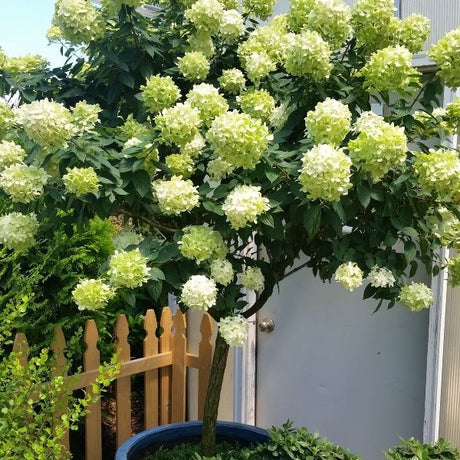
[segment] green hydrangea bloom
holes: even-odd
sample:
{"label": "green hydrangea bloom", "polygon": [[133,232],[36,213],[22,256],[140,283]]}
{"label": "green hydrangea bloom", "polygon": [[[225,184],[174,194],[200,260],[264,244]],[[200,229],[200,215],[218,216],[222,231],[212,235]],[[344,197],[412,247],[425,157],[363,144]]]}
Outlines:
{"label": "green hydrangea bloom", "polygon": [[184,305],[191,309],[205,311],[212,307],[216,304],[217,296],[217,289],[215,281],[203,275],[192,275],[183,286],[180,299]]}
{"label": "green hydrangea bloom", "polygon": [[228,345],[233,346],[243,346],[247,339],[248,334],[249,326],[248,320],[241,315],[236,315],[234,316],[230,316],[223,318],[218,322],[218,326],[219,332],[222,337]]}
{"label": "green hydrangea bloom", "polygon": [[313,8],[315,4],[315,0],[291,0],[290,5],[290,9],[287,18],[289,29],[294,32],[299,32],[303,29],[307,22],[309,14]]}
{"label": "green hydrangea bloom", "polygon": [[153,182],[152,186],[161,211],[166,214],[179,214],[190,210],[197,206],[199,202],[199,195],[197,189],[193,184],[191,180],[183,180],[181,176],[172,176],[171,180],[158,180]]}
{"label": "green hydrangea bloom", "polygon": [[184,178],[188,178],[193,174],[194,170],[194,162],[193,158],[189,155],[182,153],[178,154],[172,154],[168,155],[165,159],[165,163],[172,173],[174,175],[181,176]]}
{"label": "green hydrangea bloom", "polygon": [[228,252],[228,249],[220,233],[216,231],[211,227],[201,226],[191,226],[184,228],[183,238],[178,243],[181,254],[188,259],[194,260],[199,263],[205,260],[214,259],[224,259]]}
{"label": "green hydrangea bloom", "polygon": [[9,130],[13,125],[14,121],[14,114],[12,110],[9,106],[2,102],[0,102],[0,139],[4,137]]}
{"label": "green hydrangea bloom", "polygon": [[268,198],[262,196],[259,186],[237,185],[227,196],[223,205],[222,208],[232,228],[237,230],[246,226],[252,223],[257,223],[258,216],[269,210],[270,207]]}
{"label": "green hydrangea bloom", "polygon": [[10,166],[17,163],[21,163],[26,157],[26,153],[23,148],[19,145],[13,142],[4,140],[0,142],[0,171],[6,167]]}
{"label": "green hydrangea bloom", "polygon": [[221,77],[218,78],[218,81],[222,90],[230,94],[238,94],[242,92],[245,88],[246,82],[243,72],[239,69],[235,68],[223,70]]}
{"label": "green hydrangea bloom", "polygon": [[361,286],[363,281],[363,272],[355,262],[348,262],[340,265],[337,269],[334,276],[336,282],[340,283],[346,290],[352,291],[357,288]]}
{"label": "green hydrangea bloom", "polygon": [[312,5],[311,9],[308,14],[305,26],[308,29],[318,32],[324,40],[328,42],[333,49],[340,48],[347,40],[351,35],[352,31],[351,22],[351,14],[350,9],[346,3],[342,0],[315,0]]}
{"label": "green hydrangea bloom", "polygon": [[369,54],[374,52],[379,49],[384,48],[389,45],[389,32],[392,28],[392,24],[394,20],[394,0],[357,0],[352,7],[352,17],[351,22],[358,45],[364,47]]}
{"label": "green hydrangea bloom", "polygon": [[460,87],[460,61],[458,57],[460,53],[460,27],[445,35],[438,43],[431,48],[428,54],[429,57],[434,60],[440,69],[436,72],[445,80],[446,85],[454,89]]}
{"label": "green hydrangea bloom", "polygon": [[146,84],[141,86],[140,88],[145,106],[150,113],[157,113],[164,109],[172,106],[181,96],[180,90],[174,82],[172,78],[168,76],[164,77],[157,75],[153,75],[147,80]]}
{"label": "green hydrangea bloom", "polygon": [[412,54],[405,48],[398,45],[397,46],[384,48],[372,54],[366,65],[362,68],[361,73],[365,79],[365,85],[368,91],[372,93],[383,91],[397,91],[405,93],[416,88],[410,88],[409,85],[413,83],[418,83],[422,74],[412,68]]}
{"label": "green hydrangea bloom", "polygon": [[408,49],[411,53],[416,54],[423,50],[424,46],[430,35],[430,24],[428,18],[422,15],[416,14],[411,14],[399,22],[399,25],[397,35],[397,42],[402,46]]}
{"label": "green hydrangea bloom", "polygon": [[220,36],[226,40],[231,41],[235,40],[244,34],[245,28],[244,24],[244,20],[240,12],[235,9],[231,10],[225,10],[223,14],[220,26],[219,31]]}
{"label": "green hydrangea bloom", "polygon": [[187,101],[191,106],[196,108],[199,110],[202,121],[207,126],[211,123],[214,118],[225,113],[228,109],[228,104],[225,98],[219,93],[218,89],[210,84],[203,83],[198,85],[194,85],[191,91],[187,95]]}
{"label": "green hydrangea bloom", "polygon": [[209,62],[205,55],[202,52],[195,51],[191,52],[188,52],[182,57],[178,59],[178,66],[179,70],[183,76],[187,79],[191,81],[200,81],[206,79],[209,72],[210,66]]}
{"label": "green hydrangea bloom", "polygon": [[197,158],[201,153],[206,144],[205,140],[199,132],[193,139],[185,144],[181,145],[180,149],[183,154],[191,157],[192,158]]}
{"label": "green hydrangea bloom", "polygon": [[179,103],[172,107],[164,109],[161,113],[155,117],[155,121],[156,129],[160,132],[161,140],[168,144],[175,143],[173,144],[182,145],[191,141],[199,132],[199,128],[202,122],[200,117],[200,113],[198,109],[190,106],[188,103]]}
{"label": "green hydrangea bloom", "polygon": [[351,118],[351,113],[347,106],[339,101],[326,97],[325,101],[318,103],[313,111],[308,112],[305,120],[305,124],[308,132],[312,139],[317,143],[331,144],[338,145],[341,143],[350,130]]}
{"label": "green hydrangea bloom", "polygon": [[234,271],[232,265],[228,260],[224,259],[214,259],[210,265],[210,271],[212,279],[217,283],[222,284],[220,285],[226,286],[231,283],[234,277]]}
{"label": "green hydrangea bloom", "polygon": [[265,279],[260,268],[256,267],[247,267],[240,275],[241,284],[246,288],[251,290],[258,291],[263,289],[265,283]]}
{"label": "green hydrangea bloom", "polygon": [[267,127],[259,120],[255,119],[248,115],[239,113],[236,111],[231,111],[215,118],[210,128],[207,133],[206,137],[214,151],[215,156],[221,158],[231,164],[236,168],[241,167],[253,170],[268,148],[268,141],[272,138]]}
{"label": "green hydrangea bloom", "polygon": [[101,107],[97,104],[89,104],[85,101],[79,101],[71,110],[71,122],[74,127],[74,133],[79,134],[91,131],[99,120],[99,114],[101,111]]}
{"label": "green hydrangea bloom", "polygon": [[201,52],[209,60],[215,53],[215,49],[213,41],[211,35],[207,32],[199,32],[199,31],[192,35],[188,39],[188,46],[186,49],[187,52]]}
{"label": "green hydrangea bloom", "polygon": [[140,123],[133,118],[133,115],[130,114],[127,118],[123,125],[118,128],[121,134],[128,139],[146,137],[151,137],[153,131],[151,127],[145,124]]}
{"label": "green hydrangea bloom", "polygon": [[453,258],[449,259],[447,264],[449,275],[449,280],[450,284],[454,287],[460,285],[460,257],[455,257],[457,258]]}
{"label": "green hydrangea bloom", "polygon": [[61,104],[45,99],[37,101],[34,101],[28,104],[24,104],[14,110],[15,122],[22,127],[29,138],[38,144],[46,148],[65,145],[66,141],[70,139],[74,130],[71,120],[71,112]]}
{"label": "green hydrangea bloom", "polygon": [[442,197],[451,197],[453,193],[457,193],[460,185],[460,161],[458,157],[458,153],[452,150],[446,149],[432,150],[428,154],[422,153],[416,153],[416,160],[414,164],[414,168],[418,178],[418,182],[423,193],[430,194],[435,192]]}
{"label": "green hydrangea bloom", "polygon": [[101,12],[93,7],[92,2],[85,0],[57,0],[55,6],[55,10],[53,18],[53,25],[59,28],[62,34],[63,38],[74,44],[87,43],[96,40],[102,36],[104,31],[104,23]]}
{"label": "green hydrangea bloom", "polygon": [[434,209],[431,208],[426,218],[430,225],[434,236],[439,239],[442,245],[455,248],[456,250],[460,249],[460,220],[450,210],[445,207],[436,208],[436,215]]}
{"label": "green hydrangea bloom", "polygon": [[147,259],[143,257],[138,248],[134,250],[128,251],[116,251],[114,255],[110,258],[108,274],[111,285],[117,288],[133,288],[138,287],[145,283],[149,279],[150,271],[147,265]]}
{"label": "green hydrangea bloom", "polygon": [[367,279],[372,287],[381,288],[391,287],[395,285],[396,280],[391,270],[385,267],[380,267],[376,265],[373,266],[368,275]]}
{"label": "green hydrangea bloom", "polygon": [[28,203],[35,199],[43,193],[43,188],[47,181],[48,175],[44,169],[26,165],[21,163],[17,163],[5,168],[0,174],[0,186],[10,197],[13,202]]}
{"label": "green hydrangea bloom", "polygon": [[99,279],[84,279],[78,283],[72,292],[73,299],[77,305],[79,310],[99,310],[105,307],[109,301],[114,297],[115,293],[112,288]]}
{"label": "green hydrangea bloom", "polygon": [[407,140],[403,127],[398,127],[385,122],[383,118],[371,112],[364,112],[358,121],[355,128],[359,133],[358,137],[350,141],[348,145],[350,156],[355,163],[359,164],[363,170],[369,172],[374,182],[378,182],[390,169],[405,161],[407,149]]}
{"label": "green hydrangea bloom", "polygon": [[433,301],[433,295],[431,289],[422,283],[414,283],[414,282],[409,285],[406,285],[401,288],[399,299],[399,302],[408,308],[413,311],[419,311],[428,308],[432,305]]}
{"label": "green hydrangea bloom", "polygon": [[246,113],[254,118],[260,119],[263,123],[269,123],[273,114],[275,107],[275,100],[268,91],[261,89],[262,90],[253,89],[248,91],[237,97],[237,100],[243,112]]}
{"label": "green hydrangea bloom", "polygon": [[224,7],[226,9],[238,9],[240,4],[239,0],[220,0],[220,2]]}
{"label": "green hydrangea bloom", "polygon": [[20,252],[24,252],[26,251],[35,244],[35,237],[38,231],[39,226],[36,215],[32,213],[27,215],[17,212],[13,212],[0,217],[0,242],[8,248]]}
{"label": "green hydrangea bloom", "polygon": [[253,52],[245,62],[243,66],[246,72],[249,79],[254,83],[260,82],[263,78],[267,77],[270,73],[276,70],[276,64],[270,57],[267,52]]}
{"label": "green hydrangea bloom", "polygon": [[75,168],[67,169],[67,172],[62,179],[67,192],[72,193],[79,197],[88,193],[97,193],[100,185],[98,177],[93,167],[81,168],[73,167]]}
{"label": "green hydrangea bloom", "polygon": [[208,162],[207,167],[207,172],[210,178],[215,181],[219,181],[225,177],[232,172],[234,168],[231,164],[224,160],[220,158],[216,158]]}
{"label": "green hydrangea bloom", "polygon": [[302,166],[300,173],[299,180],[302,186],[302,190],[307,193],[308,197],[313,200],[318,199],[330,202],[339,201],[341,196],[347,194],[352,185],[350,182],[350,176],[351,160],[341,149],[337,149],[333,146],[325,144],[320,144],[305,153],[302,159]]}
{"label": "green hydrangea bloom", "polygon": [[42,71],[48,66],[48,61],[40,55],[36,54],[37,55],[28,55],[17,57],[7,57],[1,69],[10,75],[15,76],[22,74],[32,73]]}
{"label": "green hydrangea bloom", "polygon": [[206,32],[210,34],[216,33],[220,27],[224,11],[223,5],[217,0],[196,0],[185,12],[185,17],[195,26],[198,31]]}
{"label": "green hydrangea bloom", "polygon": [[327,42],[325,42],[317,32],[307,30],[297,34],[290,33],[285,35],[283,45],[283,59],[285,68],[288,73],[295,76],[310,76],[315,80],[322,80],[328,77],[333,66],[330,61],[331,51]]}
{"label": "green hydrangea bloom", "polygon": [[251,16],[259,18],[265,20],[269,18],[273,14],[274,6],[277,0],[242,0],[243,11]]}

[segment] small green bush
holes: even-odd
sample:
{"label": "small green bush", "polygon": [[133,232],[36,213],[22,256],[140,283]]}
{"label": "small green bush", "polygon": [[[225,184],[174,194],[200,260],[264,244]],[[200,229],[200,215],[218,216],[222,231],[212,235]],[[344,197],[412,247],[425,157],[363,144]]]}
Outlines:
{"label": "small green bush", "polygon": [[411,438],[403,441],[398,445],[393,447],[386,452],[384,452],[385,456],[388,460],[402,460],[406,459],[415,460],[430,460],[434,459],[445,460],[460,460],[460,454],[458,450],[447,441],[442,438],[440,438],[437,442],[429,444],[423,444],[413,438]]}

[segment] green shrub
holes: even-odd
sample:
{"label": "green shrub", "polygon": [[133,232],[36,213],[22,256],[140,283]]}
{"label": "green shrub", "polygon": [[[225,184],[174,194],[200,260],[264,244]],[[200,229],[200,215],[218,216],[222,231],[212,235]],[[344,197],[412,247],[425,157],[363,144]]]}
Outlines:
{"label": "green shrub", "polygon": [[406,459],[415,460],[430,460],[434,459],[445,460],[456,460],[460,459],[460,454],[458,450],[447,441],[442,438],[440,438],[437,442],[429,444],[423,444],[413,438],[403,441],[398,445],[393,447],[386,452],[384,452],[385,456],[388,460],[402,460]]}

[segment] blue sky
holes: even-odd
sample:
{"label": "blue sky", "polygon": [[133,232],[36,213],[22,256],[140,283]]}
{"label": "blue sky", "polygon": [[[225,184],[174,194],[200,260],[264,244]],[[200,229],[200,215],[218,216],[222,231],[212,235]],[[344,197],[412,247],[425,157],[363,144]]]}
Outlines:
{"label": "blue sky", "polygon": [[1,7],[0,22],[0,45],[8,56],[18,56],[26,54],[40,54],[49,60],[53,66],[64,62],[64,59],[59,54],[60,45],[54,45],[48,46],[48,41],[46,38],[46,31],[50,26],[53,13],[55,0],[0,0]]}

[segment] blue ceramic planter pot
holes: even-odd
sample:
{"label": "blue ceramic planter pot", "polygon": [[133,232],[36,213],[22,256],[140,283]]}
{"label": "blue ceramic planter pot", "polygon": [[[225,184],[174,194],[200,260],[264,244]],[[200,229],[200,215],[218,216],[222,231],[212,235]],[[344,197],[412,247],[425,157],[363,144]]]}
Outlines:
{"label": "blue ceramic planter pot", "polygon": [[[202,430],[202,421],[193,421],[191,422],[179,423],[161,426],[150,429],[140,433],[132,437],[121,445],[116,453],[115,460],[138,460],[156,445],[167,443],[181,442],[183,440],[200,437]],[[217,425],[216,433],[219,440],[235,440],[250,443],[259,443],[267,441],[269,437],[266,430],[252,426],[243,424],[228,422],[218,422]]]}

